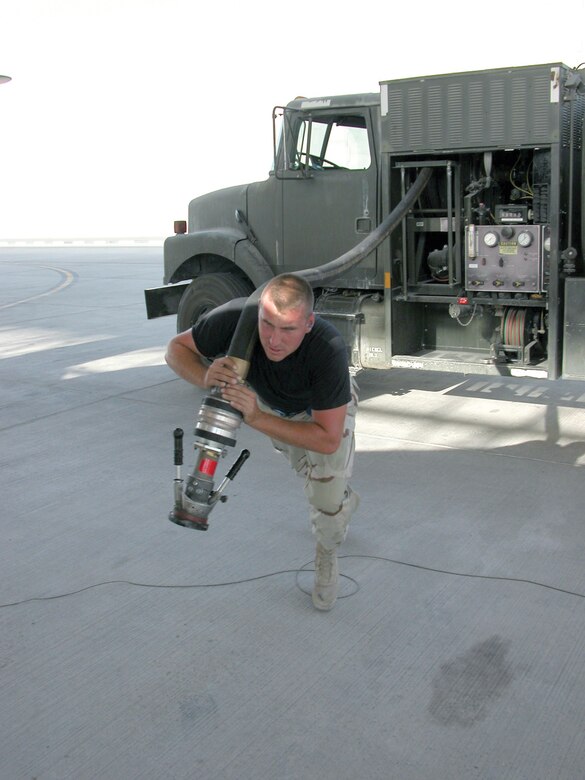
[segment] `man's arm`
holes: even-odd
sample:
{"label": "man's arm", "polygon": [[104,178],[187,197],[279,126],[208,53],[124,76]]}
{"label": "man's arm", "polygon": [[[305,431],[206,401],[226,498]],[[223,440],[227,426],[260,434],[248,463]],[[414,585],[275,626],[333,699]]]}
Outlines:
{"label": "man's arm", "polygon": [[249,426],[270,437],[287,444],[325,454],[331,454],[337,450],[344,432],[347,404],[333,409],[312,411],[312,421],[297,421],[279,417],[262,411],[258,407],[255,394],[251,389],[241,385],[231,385],[222,390],[222,397],[243,414],[244,420]]}
{"label": "man's arm", "polygon": [[235,364],[227,357],[215,359],[210,365],[196,347],[191,329],[175,335],[168,344],[165,360],[169,366],[178,376],[199,387],[206,389],[216,386],[238,383]]}

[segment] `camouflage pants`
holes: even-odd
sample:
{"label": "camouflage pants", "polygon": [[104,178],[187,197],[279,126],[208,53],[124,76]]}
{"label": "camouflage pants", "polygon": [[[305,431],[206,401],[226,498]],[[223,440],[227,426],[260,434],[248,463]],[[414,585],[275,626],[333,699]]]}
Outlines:
{"label": "camouflage pants", "polygon": [[[352,377],[352,397],[347,409],[344,431],[339,447],[334,453],[328,454],[319,453],[289,445],[274,439],[271,440],[275,449],[287,458],[291,466],[298,476],[304,478],[304,491],[310,505],[310,518],[313,532],[318,542],[328,549],[332,549],[344,540],[352,514],[358,506],[359,498],[349,485],[349,480],[352,474],[355,449],[355,419],[358,401],[358,385]],[[310,413],[303,412],[286,418],[295,421],[311,421]],[[272,409],[258,399],[259,406],[264,411],[279,416],[279,412]]]}

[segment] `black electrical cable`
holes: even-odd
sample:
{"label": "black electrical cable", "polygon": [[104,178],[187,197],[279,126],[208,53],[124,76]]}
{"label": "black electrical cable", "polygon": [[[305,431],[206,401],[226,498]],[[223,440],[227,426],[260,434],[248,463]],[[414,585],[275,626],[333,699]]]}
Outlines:
{"label": "black electrical cable", "polygon": [[144,583],[121,579],[101,581],[84,587],[79,589],[51,596],[41,597],[33,597],[10,603],[0,604],[0,608],[17,606],[36,601],[49,601],[75,595],[96,588],[108,585],[119,584],[124,584],[140,588],[163,589],[191,589],[219,587],[242,584],[288,573],[294,573],[299,570],[294,569],[289,570],[282,570],[249,578],[238,580],[215,583],[189,584],[170,584]]}
{"label": "black electrical cable", "polygon": [[568,595],[570,595],[585,599],[585,594],[525,578],[519,578],[507,576],[474,574],[441,569],[432,567],[374,555],[348,555],[339,557],[350,558],[364,558],[383,561],[424,571],[458,577],[496,581],[501,581],[533,585]]}
{"label": "black electrical cable", "polygon": [[[142,583],[126,580],[110,580],[98,582],[76,590],[44,597],[33,597],[10,603],[0,604],[0,609],[10,607],[23,605],[35,601],[51,601],[79,594],[95,588],[113,584],[124,584],[141,588],[168,589],[191,589],[220,587],[238,585],[291,573],[296,575],[295,582],[297,587],[304,593],[309,593],[299,585],[299,574],[313,570],[305,568],[313,562],[311,561],[296,569],[281,570],[243,579],[216,583],[211,583],[175,585]],[[585,599],[585,594],[529,579],[495,575],[484,575],[459,572],[422,565],[375,555],[355,554],[339,556],[340,560],[352,558],[378,560],[429,572],[464,578],[509,582],[532,585],[568,595],[574,596]],[[347,598],[358,592],[360,588],[359,584],[354,578],[340,573],[340,577],[348,580],[354,584],[354,590],[347,594],[342,595],[337,598]]]}

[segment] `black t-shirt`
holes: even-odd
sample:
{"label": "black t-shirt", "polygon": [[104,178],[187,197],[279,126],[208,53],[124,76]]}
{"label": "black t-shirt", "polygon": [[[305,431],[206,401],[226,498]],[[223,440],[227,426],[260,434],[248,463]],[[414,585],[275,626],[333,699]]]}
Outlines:
{"label": "black t-shirt", "polygon": [[[350,381],[346,346],[340,334],[334,326],[317,316],[313,327],[306,335],[296,351],[281,361],[269,361],[258,339],[251,358],[247,382],[263,401],[273,408],[289,414],[310,410],[323,410],[337,408],[349,402],[351,398]],[[212,359],[227,354],[239,318],[247,299],[236,299],[213,310],[202,317],[191,330],[197,350],[206,357]]]}

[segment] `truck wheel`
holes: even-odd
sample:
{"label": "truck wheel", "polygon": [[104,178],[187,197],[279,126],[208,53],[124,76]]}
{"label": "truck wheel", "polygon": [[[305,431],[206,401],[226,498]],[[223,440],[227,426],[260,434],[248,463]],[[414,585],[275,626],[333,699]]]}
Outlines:
{"label": "truck wheel", "polygon": [[182,332],[191,328],[203,314],[235,298],[248,297],[254,290],[252,284],[233,273],[214,273],[204,275],[196,278],[191,282],[183,294],[179,304],[177,316],[177,332]]}

